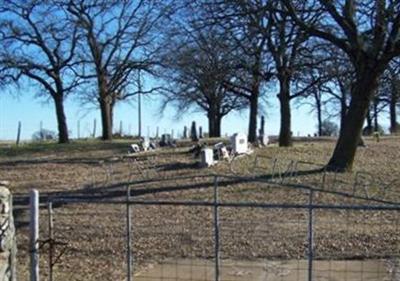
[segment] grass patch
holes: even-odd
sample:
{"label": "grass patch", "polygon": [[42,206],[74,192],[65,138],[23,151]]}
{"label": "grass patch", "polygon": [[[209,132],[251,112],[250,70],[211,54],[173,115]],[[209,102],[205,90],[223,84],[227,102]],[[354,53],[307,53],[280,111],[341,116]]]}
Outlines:
{"label": "grass patch", "polygon": [[28,156],[34,154],[45,154],[45,155],[57,153],[72,153],[87,152],[103,150],[112,150],[118,152],[122,152],[127,151],[128,145],[132,143],[137,142],[136,140],[118,140],[110,142],[106,142],[99,140],[92,140],[84,141],[81,140],[77,141],[72,141],[67,144],[61,144],[54,142],[35,142],[22,144],[18,146],[12,145],[0,147],[0,157],[5,157]]}

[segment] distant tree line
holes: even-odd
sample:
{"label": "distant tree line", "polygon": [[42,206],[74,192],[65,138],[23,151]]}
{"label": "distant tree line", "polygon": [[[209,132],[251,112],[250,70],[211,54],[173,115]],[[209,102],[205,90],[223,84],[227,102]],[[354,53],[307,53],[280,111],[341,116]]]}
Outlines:
{"label": "distant tree line", "polygon": [[[101,113],[103,140],[112,140],[114,104],[131,98],[140,93],[157,95],[164,107],[171,105],[176,107],[178,117],[190,110],[199,110],[207,116],[209,137],[221,136],[222,121],[225,116],[234,111],[248,110],[248,139],[253,142],[257,140],[258,116],[264,99],[278,98],[280,112],[279,146],[292,146],[292,105],[311,107],[316,116],[318,135],[325,135],[338,131],[338,142],[326,168],[337,171],[351,170],[361,134],[370,134],[381,129],[379,118],[387,111],[390,118],[390,133],[397,133],[400,129],[397,119],[400,100],[400,6],[399,1],[311,0],[198,0],[194,1],[174,0],[135,0],[131,1],[103,0],[85,0],[27,1],[4,0],[0,9],[0,86],[16,83],[20,87],[30,87],[40,94],[54,101],[60,144],[69,142],[67,120],[64,110],[64,100],[72,94],[83,102],[96,104]],[[143,89],[140,84],[140,73],[155,82],[152,88]],[[332,118],[340,118],[339,128],[328,122]],[[268,106],[264,105],[262,109],[268,112]]]}

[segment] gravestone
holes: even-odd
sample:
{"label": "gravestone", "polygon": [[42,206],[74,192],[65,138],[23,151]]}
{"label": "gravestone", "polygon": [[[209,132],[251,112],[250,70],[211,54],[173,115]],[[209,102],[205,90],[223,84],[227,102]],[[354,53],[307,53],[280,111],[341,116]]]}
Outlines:
{"label": "gravestone", "polygon": [[187,130],[188,132],[187,127],[188,126],[184,126],[183,134],[183,138],[186,139],[188,138]]}
{"label": "gravestone", "polygon": [[161,147],[169,146],[173,146],[174,144],[173,140],[170,134],[163,134],[162,136],[161,134],[161,139],[159,144],[160,144]]}
{"label": "gravestone", "polygon": [[234,154],[243,154],[248,152],[248,148],[247,135],[242,133],[236,133],[231,137],[231,141],[232,149]]}
{"label": "gravestone", "polygon": [[228,160],[229,158],[229,154],[226,145],[222,142],[220,142],[214,145],[214,151],[217,156],[217,159],[220,160]]}
{"label": "gravestone", "polygon": [[201,166],[204,167],[209,167],[213,165],[214,163],[214,159],[213,150],[210,148],[205,148],[201,150]]}
{"label": "gravestone", "polygon": [[199,141],[199,139],[197,135],[197,133],[196,122],[194,121],[193,120],[191,128],[190,137],[193,142],[195,142]]}
{"label": "gravestone", "polygon": [[142,142],[141,144],[144,151],[148,151],[151,147],[150,146],[150,139],[149,137],[145,137]]}
{"label": "gravestone", "polygon": [[136,153],[140,152],[140,148],[139,145],[135,144],[131,144],[130,151],[128,152],[132,153]]}

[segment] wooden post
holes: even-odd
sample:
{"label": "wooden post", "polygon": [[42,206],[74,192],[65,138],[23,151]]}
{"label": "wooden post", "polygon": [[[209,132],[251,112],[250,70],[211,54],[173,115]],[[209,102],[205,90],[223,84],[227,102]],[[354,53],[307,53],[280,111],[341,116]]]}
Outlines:
{"label": "wooden post", "polygon": [[78,119],[77,124],[77,139],[80,139],[80,122]]}
{"label": "wooden post", "polygon": [[44,137],[43,128],[43,121],[40,121],[40,129],[39,127],[40,133],[40,141],[43,141]]}
{"label": "wooden post", "polygon": [[39,236],[39,193],[36,189],[32,189],[30,193],[30,256],[31,254],[30,263],[31,267],[30,272],[30,281],[39,281],[39,242],[38,244]]}
{"label": "wooden post", "polygon": [[20,120],[18,123],[17,135],[16,144],[18,146],[20,142],[21,129],[22,125]]}
{"label": "wooden post", "polygon": [[93,130],[92,137],[95,138],[96,136],[96,124],[97,126],[96,122],[97,122],[95,118],[94,121],[93,126]]}

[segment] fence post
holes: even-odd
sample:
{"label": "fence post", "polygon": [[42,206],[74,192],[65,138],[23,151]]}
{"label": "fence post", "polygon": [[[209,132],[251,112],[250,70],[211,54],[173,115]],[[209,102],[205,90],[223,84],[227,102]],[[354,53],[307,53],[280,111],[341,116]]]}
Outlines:
{"label": "fence post", "polygon": [[54,246],[54,230],[53,215],[52,202],[48,202],[48,221],[49,241],[49,266],[49,281],[53,281],[53,266],[54,260],[53,262]]}
{"label": "fence post", "polygon": [[78,120],[77,123],[77,139],[80,139],[80,120]]}
{"label": "fence post", "polygon": [[220,279],[220,271],[219,273],[220,265],[219,266],[220,259],[219,238],[219,214],[218,205],[219,201],[218,186],[218,178],[216,175],[214,178],[214,229],[215,249],[215,254],[214,252],[215,258],[215,281],[219,281]]}
{"label": "fence post", "polygon": [[127,190],[127,196],[126,215],[126,222],[127,248],[127,281],[131,281],[132,279],[132,265],[131,246],[131,213],[130,198],[131,188],[130,190],[130,186],[128,183]]}
{"label": "fence post", "polygon": [[31,260],[30,281],[39,281],[39,249],[38,245],[39,233],[39,193],[36,189],[30,190],[30,246]]}
{"label": "fence post", "polygon": [[20,120],[18,123],[17,135],[16,144],[17,147],[20,143],[20,139],[21,133],[22,124]]}
{"label": "fence post", "polygon": [[314,247],[313,226],[313,212],[314,214],[313,205],[313,195],[314,191],[310,189],[309,194],[309,198],[308,219],[308,281],[312,281],[313,279],[313,267],[314,251]]}
{"label": "fence post", "polygon": [[96,136],[96,119],[94,119],[93,127],[92,138],[95,138]]}

